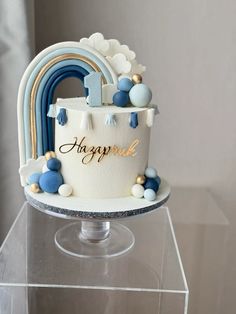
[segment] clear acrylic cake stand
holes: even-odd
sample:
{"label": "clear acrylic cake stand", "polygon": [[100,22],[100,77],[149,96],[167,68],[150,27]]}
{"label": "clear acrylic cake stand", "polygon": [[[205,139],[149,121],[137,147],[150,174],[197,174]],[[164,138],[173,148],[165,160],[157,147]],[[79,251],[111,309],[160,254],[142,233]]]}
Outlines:
{"label": "clear acrylic cake stand", "polygon": [[136,216],[131,219],[121,219],[122,224],[131,230],[135,237],[135,244],[127,253],[113,258],[76,258],[59,250],[54,241],[55,233],[65,225],[65,220],[46,214],[35,209],[26,202],[22,208],[0,248],[0,314],[7,314],[94,314],[141,314],[145,313],[152,314],[187,314],[188,300],[188,289],[171,219],[168,208],[163,206],[147,215]]}
{"label": "clear acrylic cake stand", "polygon": [[104,258],[117,256],[125,253],[132,248],[135,242],[135,238],[132,232],[127,227],[120,223],[114,221],[118,219],[136,216],[142,214],[152,211],[160,207],[168,200],[170,193],[170,187],[163,178],[158,192],[156,201],[150,202],[143,199],[136,199],[133,197],[128,197],[116,199],[95,200],[93,199],[82,199],[74,197],[64,198],[57,195],[49,195],[45,193],[33,194],[27,186],[25,189],[26,198],[30,204],[39,210],[51,215],[68,219],[75,219],[76,221],[65,225],[55,233],[55,242],[58,248],[65,253],[76,257],[91,258]]}

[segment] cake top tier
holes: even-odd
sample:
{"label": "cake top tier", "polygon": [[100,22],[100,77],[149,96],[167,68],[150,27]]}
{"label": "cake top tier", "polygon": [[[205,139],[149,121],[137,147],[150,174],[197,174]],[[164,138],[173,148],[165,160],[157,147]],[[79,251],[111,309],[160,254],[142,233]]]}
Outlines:
{"label": "cake top tier", "polygon": [[58,108],[63,108],[67,110],[78,111],[94,113],[124,113],[139,112],[147,110],[152,108],[141,107],[137,107],[135,108],[130,106],[128,107],[118,107],[114,105],[105,105],[101,107],[92,107],[88,106],[87,102],[85,97],[77,97],[75,98],[58,98],[55,105]]}

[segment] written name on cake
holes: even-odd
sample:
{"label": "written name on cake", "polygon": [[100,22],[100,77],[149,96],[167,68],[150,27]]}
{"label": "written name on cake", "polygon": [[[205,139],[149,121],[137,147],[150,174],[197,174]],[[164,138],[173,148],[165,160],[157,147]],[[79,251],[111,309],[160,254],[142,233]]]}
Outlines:
{"label": "written name on cake", "polygon": [[137,154],[136,149],[139,143],[139,139],[135,139],[128,147],[120,147],[116,145],[108,146],[90,146],[86,144],[86,136],[79,140],[77,137],[74,137],[74,141],[70,143],[62,144],[59,148],[60,153],[65,154],[69,153],[73,151],[74,151],[79,154],[83,154],[82,162],[83,164],[87,164],[91,162],[91,161],[95,159],[98,161],[96,162],[101,162],[105,156],[114,155],[116,155],[122,157],[129,157],[129,156],[133,157]]}

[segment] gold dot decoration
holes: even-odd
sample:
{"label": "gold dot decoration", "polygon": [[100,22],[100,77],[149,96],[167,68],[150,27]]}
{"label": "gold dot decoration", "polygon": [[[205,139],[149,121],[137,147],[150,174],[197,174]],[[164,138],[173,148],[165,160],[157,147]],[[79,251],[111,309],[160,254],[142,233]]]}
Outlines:
{"label": "gold dot decoration", "polygon": [[32,185],[31,183],[30,190],[34,193],[39,193],[40,191],[39,185],[37,183],[33,183]]}
{"label": "gold dot decoration", "polygon": [[141,185],[145,183],[146,179],[147,178],[143,175],[138,175],[136,179],[136,183],[138,184],[142,184]]}
{"label": "gold dot decoration", "polygon": [[139,74],[134,74],[132,77],[132,79],[133,83],[138,84],[142,83],[142,76]]}
{"label": "gold dot decoration", "polygon": [[56,157],[56,153],[53,151],[49,151],[45,153],[45,157],[47,161],[48,160],[52,158],[55,158]]}

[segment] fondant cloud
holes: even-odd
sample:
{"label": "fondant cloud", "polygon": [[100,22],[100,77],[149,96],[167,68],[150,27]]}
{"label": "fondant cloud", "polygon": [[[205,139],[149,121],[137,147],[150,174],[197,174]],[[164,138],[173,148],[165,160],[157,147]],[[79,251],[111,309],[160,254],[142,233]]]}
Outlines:
{"label": "fondant cloud", "polygon": [[79,42],[83,44],[91,47],[95,49],[105,56],[108,61],[117,73],[118,74],[128,74],[130,77],[134,74],[140,74],[145,71],[145,67],[136,61],[136,55],[134,51],[130,50],[127,45],[122,45],[117,39],[111,39],[107,40],[103,38],[105,37],[100,33],[94,33],[88,38],[82,38]]}
{"label": "fondant cloud", "polygon": [[119,41],[115,39],[112,39],[108,40],[110,48],[109,46],[108,54],[106,55],[113,56],[118,53],[121,53],[125,55],[128,61],[133,60],[134,60],[136,56],[135,52],[129,49],[130,48],[126,45],[121,45]]}
{"label": "fondant cloud", "polygon": [[21,184],[24,186],[28,185],[27,184],[27,178],[32,174],[36,172],[41,172],[42,170],[42,168],[46,162],[45,156],[41,156],[37,159],[28,159],[25,165],[21,166],[19,170],[19,174],[21,175]]}
{"label": "fondant cloud", "polygon": [[104,55],[107,55],[107,53],[109,49],[110,46],[108,40],[105,40],[103,35],[100,33],[94,33],[88,38],[82,38],[79,42],[88,46],[92,47],[97,50]]}
{"label": "fondant cloud", "polygon": [[130,61],[131,63],[131,69],[129,73],[128,73],[131,77],[134,74],[142,74],[146,69],[146,67],[141,64],[137,64],[139,63],[135,60]]}
{"label": "fondant cloud", "polygon": [[130,61],[127,60],[125,55],[121,53],[118,53],[113,56],[112,57],[108,56],[106,58],[109,62],[113,68],[116,72],[117,74],[128,73],[131,71],[131,65]]}

